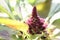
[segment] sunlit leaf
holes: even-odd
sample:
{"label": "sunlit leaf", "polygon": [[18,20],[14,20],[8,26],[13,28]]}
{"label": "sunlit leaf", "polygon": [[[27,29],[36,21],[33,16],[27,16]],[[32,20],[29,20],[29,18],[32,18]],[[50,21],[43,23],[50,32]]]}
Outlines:
{"label": "sunlit leaf", "polygon": [[[60,12],[56,13],[55,15],[52,16],[52,18],[49,20],[50,23],[49,23],[48,28],[50,26],[53,24],[55,26],[55,23],[56,23],[56,25],[59,25],[59,22],[56,22],[56,20],[60,19]],[[57,26],[56,27],[57,27]]]}
{"label": "sunlit leaf", "polygon": [[56,21],[54,20],[60,19],[60,12],[59,12],[52,16],[51,20],[50,18],[50,23],[52,23]]}
{"label": "sunlit leaf", "polygon": [[54,14],[50,20],[50,22],[48,26],[49,30],[51,26],[51,25],[55,25],[51,27],[53,28],[50,29],[60,28],[60,12],[59,12],[55,14],[55,16]]}
{"label": "sunlit leaf", "polygon": [[21,31],[26,32],[28,29],[28,25],[24,23],[19,21],[13,20],[2,18],[0,18],[0,24],[4,24],[10,28]]}
{"label": "sunlit leaf", "polygon": [[10,10],[8,6],[6,1],[8,0],[0,0],[0,5],[1,5],[5,8],[10,12]]}
{"label": "sunlit leaf", "polygon": [[9,12],[8,13],[8,9],[7,11],[3,6],[0,5],[0,11],[5,13],[8,14],[9,17],[13,19],[15,19],[13,15]]}
{"label": "sunlit leaf", "polygon": [[22,19],[21,9],[20,6],[17,5],[14,10],[15,13],[13,14],[17,13],[15,14],[20,18],[18,19]]}
{"label": "sunlit leaf", "polygon": [[0,11],[3,12],[8,13],[8,12],[1,4],[0,6]]}
{"label": "sunlit leaf", "polygon": [[6,0],[6,2],[11,12],[13,12],[16,5],[16,0]]}
{"label": "sunlit leaf", "polygon": [[56,15],[56,11],[57,13],[60,9],[60,4],[58,4],[52,3],[51,6],[50,11],[48,15],[50,17],[52,17],[55,13]]}
{"label": "sunlit leaf", "polygon": [[15,19],[13,14],[12,11],[13,11],[11,5],[10,7],[10,3],[9,0],[0,0],[0,4],[1,8],[0,6],[0,11],[4,12],[9,15],[10,18]]}

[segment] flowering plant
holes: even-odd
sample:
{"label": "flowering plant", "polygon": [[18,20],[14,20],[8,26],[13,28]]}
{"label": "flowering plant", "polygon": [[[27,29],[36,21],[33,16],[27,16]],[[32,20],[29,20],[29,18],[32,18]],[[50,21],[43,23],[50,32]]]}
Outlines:
{"label": "flowering plant", "polygon": [[[59,26],[60,22],[60,15],[59,17],[60,13],[60,6],[59,2],[57,3],[58,2],[54,3],[54,0],[37,0],[39,1],[33,0],[34,1],[28,0],[0,0],[0,31],[1,29],[0,34],[0,39],[3,40],[60,40],[59,36],[58,36],[60,32]],[[45,15],[49,14],[48,15],[48,16]]]}

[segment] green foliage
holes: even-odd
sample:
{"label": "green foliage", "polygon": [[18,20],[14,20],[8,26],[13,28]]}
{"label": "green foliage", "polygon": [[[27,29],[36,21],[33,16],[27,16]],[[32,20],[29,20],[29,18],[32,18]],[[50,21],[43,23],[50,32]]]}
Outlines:
{"label": "green foliage", "polygon": [[28,0],[29,3],[33,5],[35,4],[36,0]]}
{"label": "green foliage", "polygon": [[0,7],[0,11],[5,13],[9,15],[8,16],[12,19],[15,19],[13,15],[9,12],[8,13],[8,9],[7,11],[1,4]]}
{"label": "green foliage", "polygon": [[50,20],[50,23],[56,22],[54,21],[60,19],[60,12],[57,12],[55,15],[54,14]]}
{"label": "green foliage", "polygon": [[51,4],[50,10],[48,16],[50,18],[59,11],[60,11],[60,4],[53,4],[55,3]]}
{"label": "green foliage", "polygon": [[56,28],[60,28],[60,19],[58,19],[54,21],[53,24],[54,26],[55,24]]}

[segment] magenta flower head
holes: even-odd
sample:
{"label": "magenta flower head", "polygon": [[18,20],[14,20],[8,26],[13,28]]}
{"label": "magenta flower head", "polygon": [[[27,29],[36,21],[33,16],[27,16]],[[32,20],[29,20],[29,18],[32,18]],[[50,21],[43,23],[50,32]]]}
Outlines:
{"label": "magenta flower head", "polygon": [[45,20],[44,19],[39,17],[37,13],[37,12],[35,5],[32,11],[32,16],[24,22],[27,23],[29,26],[29,30],[27,31],[31,34],[39,34],[44,30],[46,30],[44,29],[48,26],[45,24],[44,23]]}

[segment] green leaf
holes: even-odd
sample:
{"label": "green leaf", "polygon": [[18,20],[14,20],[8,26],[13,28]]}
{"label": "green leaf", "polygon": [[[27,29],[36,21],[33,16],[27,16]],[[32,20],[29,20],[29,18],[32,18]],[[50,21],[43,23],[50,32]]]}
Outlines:
{"label": "green leaf", "polygon": [[7,11],[1,4],[0,7],[0,11],[5,13],[8,14],[9,17],[13,19],[15,19],[13,15],[9,12],[8,13],[8,9]]}
{"label": "green leaf", "polygon": [[9,1],[7,0],[0,0],[0,5],[1,5],[5,8],[10,12],[10,10],[8,6],[6,1]]}
{"label": "green leaf", "polygon": [[0,11],[3,12],[8,13],[8,12],[1,4],[0,6]]}
{"label": "green leaf", "polygon": [[50,18],[50,23],[52,23],[56,21],[54,20],[60,19],[60,12],[59,12],[52,16],[51,20]]}
{"label": "green leaf", "polygon": [[20,6],[17,5],[14,10],[16,10],[14,12],[16,13],[20,20],[21,18],[22,20],[22,15],[21,11]]}
{"label": "green leaf", "polygon": [[[8,7],[10,10],[10,12],[12,12],[14,8],[10,5],[10,0],[6,0],[6,3]],[[14,5],[14,4],[13,3],[13,5]]]}
{"label": "green leaf", "polygon": [[52,17],[50,20],[50,26],[52,24],[58,28],[60,28],[60,12],[57,13],[53,16]]}
{"label": "green leaf", "polygon": [[57,13],[60,9],[60,4],[56,4],[52,3],[51,6],[50,11],[48,15],[49,18],[51,18],[55,13],[56,15],[56,11]]}
{"label": "green leaf", "polygon": [[[21,31],[25,33],[27,33],[29,26],[23,22],[21,21],[13,20],[5,18],[0,18],[0,24],[5,24],[6,26],[15,30]],[[23,31],[23,29],[24,29],[24,30]]]}
{"label": "green leaf", "polygon": [[[54,23],[55,23],[56,20],[60,19],[60,12],[59,12],[54,15],[52,17],[49,21],[49,23],[48,27],[52,25]],[[58,25],[58,24],[57,23],[57,25]],[[55,25],[54,24],[54,26],[55,26]]]}
{"label": "green leaf", "polygon": [[31,4],[35,4],[36,0],[29,0],[27,1]]}
{"label": "green leaf", "polygon": [[47,15],[46,21],[47,21],[55,14],[59,11],[60,11],[60,4],[56,4],[52,3],[50,9],[48,16]]}
{"label": "green leaf", "polygon": [[58,19],[54,21],[53,24],[55,26],[58,28],[60,28],[60,19]]}

